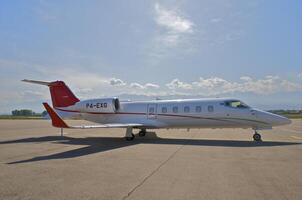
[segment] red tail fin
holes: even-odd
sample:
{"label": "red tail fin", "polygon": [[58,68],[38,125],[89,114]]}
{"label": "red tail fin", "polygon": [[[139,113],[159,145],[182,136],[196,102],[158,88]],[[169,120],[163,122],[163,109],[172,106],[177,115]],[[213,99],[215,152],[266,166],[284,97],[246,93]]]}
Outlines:
{"label": "red tail fin", "polygon": [[54,107],[66,107],[74,104],[79,101],[79,100],[66,85],[63,81],[54,81],[56,82],[51,82],[49,85],[52,101]]}
{"label": "red tail fin", "polygon": [[63,81],[45,82],[40,81],[28,80],[22,80],[25,82],[33,83],[38,84],[45,85],[49,86],[50,91],[53,105],[55,107],[65,107],[73,105],[80,100],[72,93],[72,92],[68,87]]}

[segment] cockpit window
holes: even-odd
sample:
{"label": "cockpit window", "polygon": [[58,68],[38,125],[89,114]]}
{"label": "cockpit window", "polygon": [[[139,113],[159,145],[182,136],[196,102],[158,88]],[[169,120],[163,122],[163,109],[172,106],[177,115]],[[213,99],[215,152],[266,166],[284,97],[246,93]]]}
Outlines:
{"label": "cockpit window", "polygon": [[236,100],[232,101],[227,101],[225,102],[225,106],[236,108],[249,108],[249,106],[248,106],[244,103],[240,101]]}

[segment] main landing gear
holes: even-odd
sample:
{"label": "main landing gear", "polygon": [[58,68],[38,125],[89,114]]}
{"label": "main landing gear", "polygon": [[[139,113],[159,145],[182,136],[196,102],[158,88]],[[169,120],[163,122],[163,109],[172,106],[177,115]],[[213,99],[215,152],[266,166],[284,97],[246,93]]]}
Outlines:
{"label": "main landing gear", "polygon": [[130,141],[134,139],[135,137],[135,136],[132,131],[134,129],[131,127],[127,127],[126,132],[125,139],[128,141]]}
{"label": "main landing gear", "polygon": [[[135,137],[135,135],[133,133],[133,127],[127,127],[126,132],[125,139],[128,141],[130,141],[134,139]],[[138,134],[141,138],[142,137],[145,136],[147,132],[146,133],[146,129],[141,129]]]}
{"label": "main landing gear", "polygon": [[262,141],[261,136],[256,130],[253,136],[254,141],[258,141],[256,142]]}
{"label": "main landing gear", "polygon": [[146,129],[141,129],[138,134],[140,137],[144,137],[146,134]]}

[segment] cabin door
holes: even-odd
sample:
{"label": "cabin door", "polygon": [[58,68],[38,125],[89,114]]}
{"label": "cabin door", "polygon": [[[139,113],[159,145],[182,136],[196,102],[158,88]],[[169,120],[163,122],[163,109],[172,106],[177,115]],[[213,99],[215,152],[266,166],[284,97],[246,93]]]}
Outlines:
{"label": "cabin door", "polygon": [[157,117],[157,104],[148,104],[147,107],[147,118],[150,119],[156,119]]}

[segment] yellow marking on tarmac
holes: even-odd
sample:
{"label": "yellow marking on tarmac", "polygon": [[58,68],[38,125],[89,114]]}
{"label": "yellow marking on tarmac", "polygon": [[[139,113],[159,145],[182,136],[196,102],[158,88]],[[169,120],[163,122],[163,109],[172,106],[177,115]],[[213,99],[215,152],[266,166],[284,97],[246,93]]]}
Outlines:
{"label": "yellow marking on tarmac", "polygon": [[299,139],[302,140],[302,137],[292,136],[291,137],[295,139]]}

